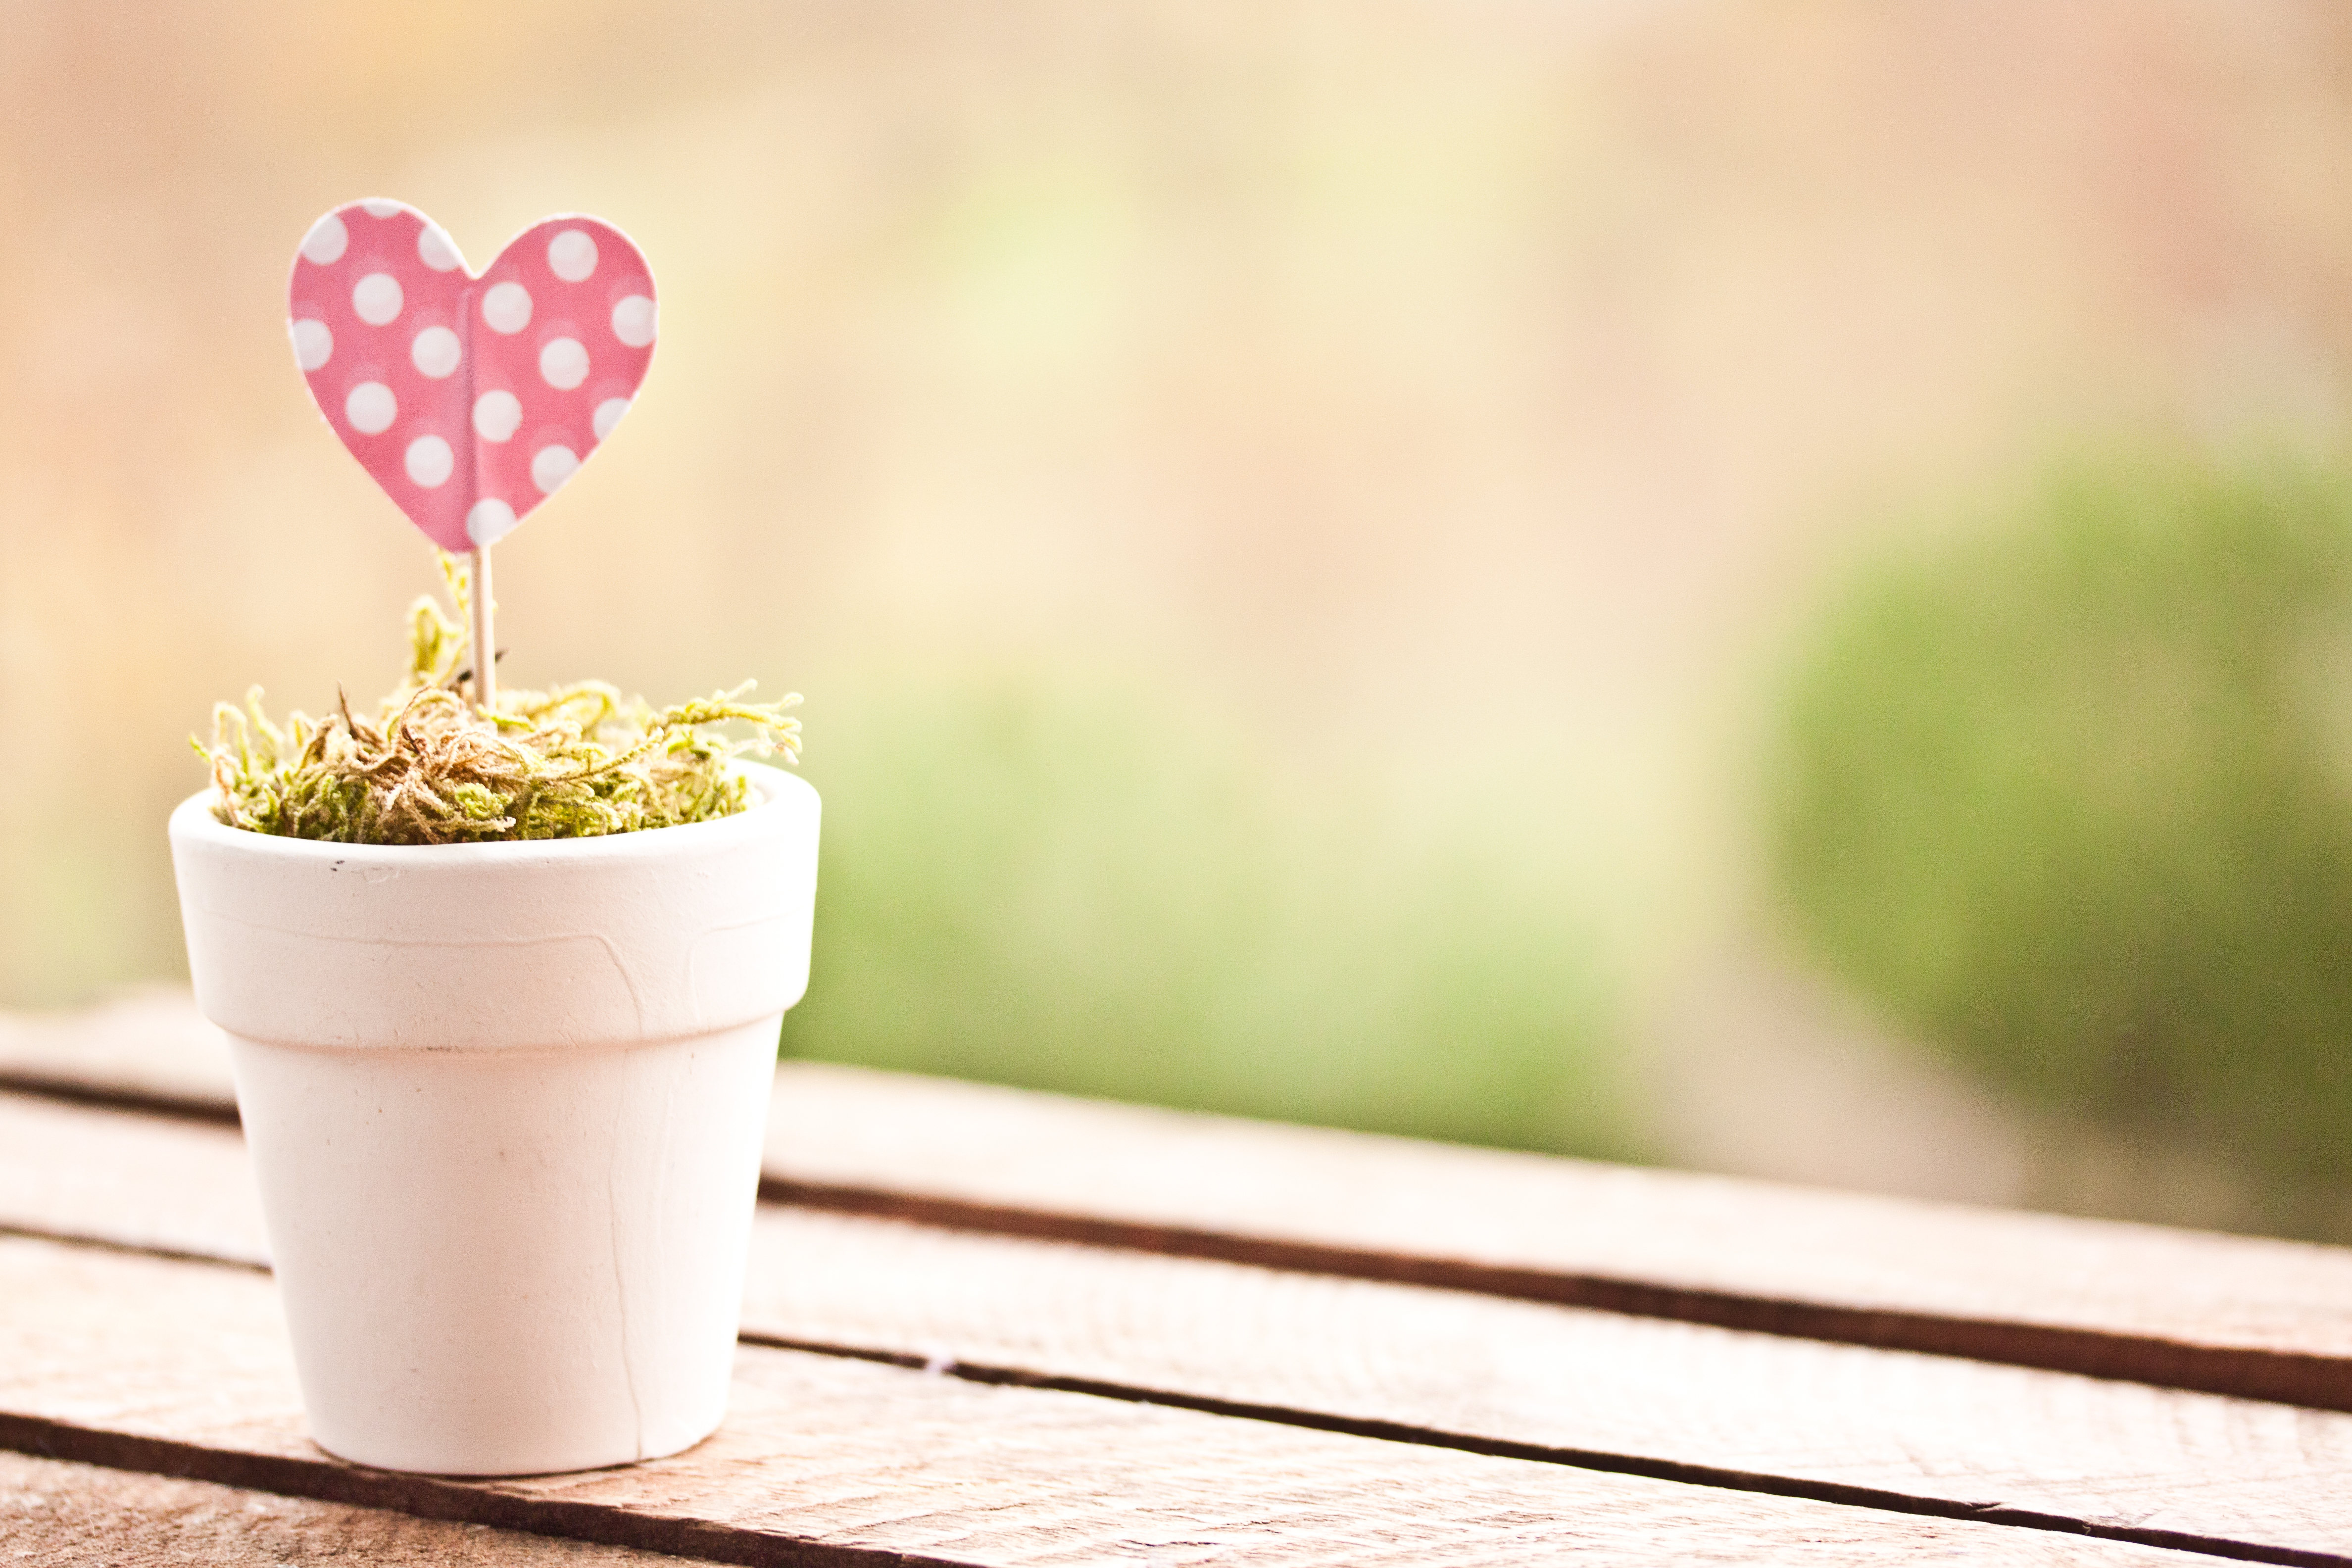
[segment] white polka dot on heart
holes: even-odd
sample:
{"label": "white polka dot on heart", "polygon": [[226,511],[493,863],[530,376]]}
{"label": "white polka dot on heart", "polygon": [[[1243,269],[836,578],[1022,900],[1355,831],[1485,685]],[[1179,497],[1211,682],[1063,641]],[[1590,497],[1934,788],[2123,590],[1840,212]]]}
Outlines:
{"label": "white polka dot on heart", "polygon": [[332,332],[324,322],[311,318],[293,320],[289,325],[299,366],[306,373],[322,368],[331,358],[333,347]]}
{"label": "white polka dot on heart", "polygon": [[417,250],[420,260],[428,268],[438,272],[451,271],[462,264],[462,257],[448,234],[436,225],[427,224],[419,232],[417,238]]}
{"label": "white polka dot on heart", "polygon": [[593,416],[593,434],[600,442],[608,437],[630,408],[630,400],[625,398],[611,398],[600,403]]}
{"label": "white polka dot on heart", "polygon": [[598,251],[593,237],[579,229],[567,229],[556,234],[548,246],[547,258],[550,269],[559,279],[571,284],[584,281],[593,274],[598,261]]}
{"label": "white polka dot on heart", "polygon": [[614,307],[611,317],[613,334],[625,345],[634,348],[644,348],[655,341],[656,321],[655,301],[646,296],[634,294],[625,298]]}
{"label": "white polka dot on heart", "polygon": [[511,531],[518,521],[512,508],[503,501],[493,498],[478,501],[469,510],[466,521],[466,530],[468,540],[478,547],[488,546]]}
{"label": "white polka dot on heart", "polygon": [[589,372],[589,358],[583,346],[575,339],[564,337],[551,340],[541,350],[539,362],[541,377],[552,387],[566,391],[577,388],[586,378]]}
{"label": "white polka dot on heart", "polygon": [[394,216],[403,210],[403,204],[396,201],[383,199],[370,199],[360,204],[369,216],[380,219],[388,218]]}
{"label": "white polka dot on heart", "polygon": [[327,266],[341,258],[348,246],[348,230],[339,216],[331,213],[318,220],[300,245],[301,256],[315,265]]}
{"label": "white polka dot on heart", "polygon": [[460,363],[461,346],[457,334],[446,326],[431,326],[418,332],[412,342],[411,359],[419,373],[431,379],[443,379],[453,374]]}
{"label": "white polka dot on heart", "polygon": [[365,323],[375,326],[387,325],[398,318],[404,304],[404,294],[398,280],[388,273],[372,272],[361,279],[353,289],[352,298],[354,313]]}
{"label": "white polka dot on heart", "polygon": [[354,386],[348,395],[345,405],[346,420],[355,430],[367,435],[379,434],[391,427],[397,416],[397,401],[392,390],[381,382],[368,381]]}
{"label": "white polka dot on heart", "polygon": [[551,445],[541,449],[533,458],[530,470],[533,482],[543,494],[551,494],[572,476],[580,467],[578,456],[568,447],[559,445]]}
{"label": "white polka dot on heart", "polygon": [[532,300],[527,289],[519,282],[506,281],[493,287],[483,295],[481,312],[486,324],[501,334],[510,335],[520,331],[529,324],[532,314]]}
{"label": "white polka dot on heart", "polygon": [[454,470],[454,453],[447,441],[436,435],[428,435],[417,438],[407,447],[404,458],[404,470],[411,480],[425,489],[435,489],[446,481]]}
{"label": "white polka dot on heart", "polygon": [[519,427],[522,415],[521,404],[511,392],[494,390],[479,395],[474,406],[471,421],[476,433],[484,439],[501,444],[511,438]]}

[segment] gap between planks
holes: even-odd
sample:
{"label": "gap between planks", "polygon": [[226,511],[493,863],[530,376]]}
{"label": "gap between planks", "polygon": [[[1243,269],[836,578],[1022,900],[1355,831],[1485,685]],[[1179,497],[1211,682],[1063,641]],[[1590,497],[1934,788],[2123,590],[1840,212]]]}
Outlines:
{"label": "gap between planks", "polygon": [[985,1384],[1075,1394],[1379,1440],[1733,1491],[1774,1496],[1905,1514],[2021,1528],[2247,1562],[2348,1568],[2352,1555],[2181,1531],[2109,1525],[2072,1515],[2002,1504],[1978,1504],[1884,1489],[1597,1450],[1509,1440],[1395,1421],[1387,1421],[1001,1366],[744,1331],[742,1343],[875,1363]]}
{"label": "gap between planks", "polygon": [[[2352,1494],[2352,1421],[2204,1396],[1630,1319],[1200,1262],[993,1239],[769,1208],[758,1219],[746,1342],[952,1373],[964,1381],[1057,1390],[1428,1447],[1937,1517],[2016,1524],[2263,1561],[2337,1563],[2352,1547],[2352,1509],[2295,1500]],[[212,1240],[249,1269],[261,1248],[239,1142],[218,1130],[167,1126],[109,1113],[0,1106],[0,1142],[23,1167],[113,1170],[131,1179],[92,1198],[79,1183],[51,1192],[52,1226],[17,1228],[64,1240],[56,1224],[113,1225],[122,1235]],[[222,1191],[244,1198],[241,1220],[205,1211]],[[26,1170],[0,1167],[23,1210],[31,1207]],[[1432,1399],[1423,1368],[1447,1366],[1448,1398]],[[1342,1357],[1318,1356],[1318,1341],[1358,1347]],[[2162,1525],[2132,1521],[2155,1507],[2170,1514]],[[151,1213],[126,1213],[145,1191]]]}
{"label": "gap between planks", "polygon": [[[0,1326],[15,1352],[0,1357],[0,1444],[89,1462],[738,1563],[1055,1562],[1148,1554],[1155,1561],[1411,1563],[1516,1561],[1578,1550],[1612,1552],[1616,1561],[1896,1562],[1938,1548],[1988,1563],[2185,1563],[2195,1560],[2133,1543],[1899,1514],[1393,1444],[1049,1390],[983,1384],[754,1345],[740,1355],[728,1426],[688,1454],[616,1470],[476,1482],[367,1470],[327,1458],[305,1441],[273,1289],[249,1274],[20,1242],[0,1244],[0,1284],[17,1307]],[[168,1317],[143,1304],[168,1297]]]}
{"label": "gap between planks", "polygon": [[[746,1328],[738,1338],[745,1345],[886,1366],[982,1385],[1073,1394],[1377,1441],[1742,1493],[1920,1517],[2051,1532],[2077,1538],[2295,1568],[2352,1568],[2352,1554],[2275,1544],[2189,1531],[2109,1524],[2074,1515],[2005,1504],[1980,1504],[1886,1489],[1600,1450],[1506,1439],[1430,1426],[941,1356],[819,1341]],[[320,1483],[312,1462],[228,1454],[194,1445],[120,1434],[0,1410],[0,1448],[150,1475],[198,1479],[271,1493],[592,1541],[616,1542],[672,1554],[696,1556],[690,1536],[667,1526],[613,1532],[542,1510],[481,1507],[464,1480],[394,1477],[330,1462],[329,1472],[373,1476],[371,1483]],[[267,1266],[0,1225],[1,1237],[267,1274]],[[705,1560],[764,1563],[767,1557],[726,1555]],[[919,1565],[933,1559],[893,1556],[891,1562]]]}
{"label": "gap between planks", "polygon": [[[760,1197],[769,1203],[842,1214],[899,1219],[939,1227],[1443,1289],[1834,1342],[1937,1354],[2352,1412],[2352,1365],[2343,1356],[2207,1344],[2151,1335],[1882,1307],[1858,1307],[1620,1277],[1366,1249],[808,1180],[772,1172],[762,1176]],[[239,1121],[233,1103],[0,1072],[0,1089],[72,1103],[234,1127]]]}
{"label": "gap between planks", "polygon": [[677,1559],[625,1548],[508,1531],[161,1475],[8,1452],[0,1454],[0,1542],[14,1542],[16,1558],[50,1568],[124,1568],[124,1564],[205,1563],[209,1568],[283,1568],[284,1564],[362,1562],[394,1568],[674,1568]]}
{"label": "gap between planks", "polygon": [[[1277,1126],[848,1068],[787,1063],[781,1068],[761,1195],[771,1203],[971,1231],[1454,1290],[1833,1342],[1937,1354],[2352,1412],[2352,1250],[1923,1204]],[[235,1124],[222,1041],[180,994],[163,991],[63,1021],[0,1017],[0,1089],[174,1119]],[[1417,1210],[1388,1224],[1381,1209]]]}
{"label": "gap between planks", "polygon": [[1803,1300],[1626,1278],[1395,1253],[994,1205],[766,1175],[760,1185],[763,1202],[831,1213],[912,1222],[940,1228],[1202,1259],[1606,1311],[1834,1343],[1932,1354],[2352,1413],[2352,1363],[2340,1356],[2200,1343],[2102,1330]]}

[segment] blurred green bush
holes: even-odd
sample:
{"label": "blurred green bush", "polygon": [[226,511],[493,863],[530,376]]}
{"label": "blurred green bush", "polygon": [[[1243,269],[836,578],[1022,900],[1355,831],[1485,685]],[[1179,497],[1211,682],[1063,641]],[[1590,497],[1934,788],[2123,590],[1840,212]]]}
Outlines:
{"label": "blurred green bush", "polygon": [[1295,799],[1234,735],[1155,694],[1025,676],[954,688],[910,684],[812,707],[807,773],[826,801],[813,985],[783,1030],[784,1054],[1154,1103],[1477,1142],[1617,1157],[1637,1153],[1607,1000],[1559,889],[1513,875],[1502,858],[1479,858],[1473,837],[1398,834],[1361,803]]}
{"label": "blurred green bush", "polygon": [[1874,571],[1837,605],[1793,688],[1775,817],[1778,885],[1805,942],[1890,1017],[2026,1104],[2157,1144],[2170,1139],[2223,1152],[2277,1194],[2352,1179],[2352,482],[2338,469],[2298,460],[2201,461],[2175,455],[2081,461],[2057,471],[1995,526]]}

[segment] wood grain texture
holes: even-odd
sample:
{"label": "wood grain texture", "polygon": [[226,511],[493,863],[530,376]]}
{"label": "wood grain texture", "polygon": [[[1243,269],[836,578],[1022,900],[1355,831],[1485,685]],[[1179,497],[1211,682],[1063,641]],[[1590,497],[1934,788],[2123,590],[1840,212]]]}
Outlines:
{"label": "wood grain texture", "polygon": [[243,1140],[234,1127],[169,1119],[0,1091],[0,1228],[83,1238],[166,1253],[180,1253],[266,1268],[268,1251],[255,1180]]}
{"label": "wood grain texture", "polygon": [[[767,1194],[777,1201],[942,1226],[1449,1289],[1857,1344],[1936,1352],[2352,1411],[2352,1249],[1842,1194],[1188,1114],[813,1064],[781,1068],[770,1131]],[[159,994],[83,1016],[0,1024],[0,1080],[79,1096],[103,1096],[110,1080],[142,1105],[223,1109],[217,1037],[181,998]]]}
{"label": "wood grain texture", "polygon": [[[2352,1557],[2352,1416],[2119,1383],[1305,1273],[938,1230],[908,1224],[769,1207],[756,1220],[744,1327],[767,1340],[960,1365],[965,1376],[1072,1386],[1447,1446],[1894,1507],[2029,1515],[2154,1543]],[[261,1251],[241,1142],[230,1131],[0,1096],[0,1225],[59,1235],[87,1225],[119,1245],[150,1237],[195,1254],[228,1237],[239,1258]],[[104,1182],[85,1188],[73,1172],[102,1172]]]}
{"label": "wood grain texture", "polygon": [[1089,1388],[1416,1441],[1895,1508],[1942,1506],[1956,1514],[2063,1521],[2110,1536],[2239,1554],[2352,1562],[2352,1415],[2035,1370],[1323,1276],[936,1230],[912,1225],[769,1208],[758,1217],[744,1321],[746,1334],[838,1347],[859,1346],[976,1376]]}
{"label": "wood grain texture", "polygon": [[769,1196],[807,1206],[915,1219],[930,1224],[1452,1289],[1859,1344],[1924,1351],[2352,1410],[2352,1249],[1926,1203],[1210,1117],[834,1067],[787,1063],[780,1072],[768,1142]]}
{"label": "wood grain texture", "polygon": [[235,1094],[225,1036],[198,1015],[187,992],[168,986],[135,991],[97,1006],[64,1014],[0,1014],[0,1088],[37,1090],[56,1097],[142,1107],[183,1118],[236,1122]]}
{"label": "wood grain texture", "polygon": [[0,1561],[15,1560],[52,1568],[279,1568],[288,1563],[363,1563],[392,1568],[654,1568],[680,1562],[673,1556],[407,1515],[0,1451]]}
{"label": "wood grain texture", "polygon": [[1937,1554],[1989,1563],[2189,1563],[2187,1554],[1993,1524],[1933,1520],[1339,1436],[1052,1391],[988,1385],[840,1358],[749,1348],[740,1352],[733,1410],[722,1433],[684,1456],[618,1470],[501,1482],[465,1482],[365,1470],[328,1459],[305,1441],[272,1284],[254,1273],[16,1238],[0,1243],[0,1444],[286,1494],[746,1563],[1454,1563],[1543,1561],[1869,1563]]}

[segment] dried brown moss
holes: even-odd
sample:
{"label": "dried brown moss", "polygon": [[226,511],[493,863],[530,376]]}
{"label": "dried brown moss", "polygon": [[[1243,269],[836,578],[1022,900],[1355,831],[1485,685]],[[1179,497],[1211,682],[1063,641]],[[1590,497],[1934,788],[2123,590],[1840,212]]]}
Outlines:
{"label": "dried brown moss", "polygon": [[[354,713],[347,699],[322,720],[295,711],[282,728],[266,717],[256,687],[243,705],[216,704],[213,744],[191,742],[210,763],[218,797],[214,815],[226,825],[272,835],[350,843],[425,844],[586,837],[679,825],[730,815],[747,805],[749,785],[727,763],[743,752],[798,759],[800,724],[785,712],[801,700],[794,694],[767,704],[743,701],[752,684],[657,710],[601,681],[583,681],[547,692],[499,689],[494,715],[486,718],[459,691],[467,672],[467,585],[462,566],[445,557],[444,569],[457,612],[454,619],[428,596],[410,609],[412,663],[408,677],[369,714]],[[730,739],[707,728],[731,721],[749,728],[749,739]]]}

